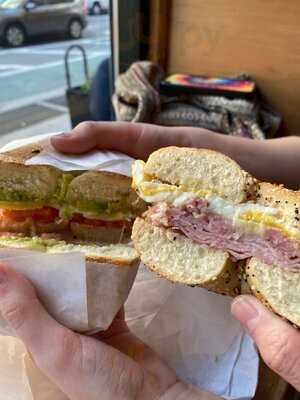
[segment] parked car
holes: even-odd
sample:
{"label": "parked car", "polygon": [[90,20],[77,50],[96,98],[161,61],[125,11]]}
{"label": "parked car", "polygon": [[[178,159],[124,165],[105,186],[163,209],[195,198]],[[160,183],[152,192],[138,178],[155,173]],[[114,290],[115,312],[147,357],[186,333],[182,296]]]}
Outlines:
{"label": "parked car", "polygon": [[109,0],[87,0],[88,10],[89,14],[96,15],[98,15],[108,13],[109,9]]}
{"label": "parked car", "polygon": [[59,33],[68,35],[71,39],[77,39],[82,36],[82,32],[87,23],[86,14],[86,6],[84,0],[0,0],[0,40],[10,47],[15,47],[22,46],[28,37],[41,35]]}

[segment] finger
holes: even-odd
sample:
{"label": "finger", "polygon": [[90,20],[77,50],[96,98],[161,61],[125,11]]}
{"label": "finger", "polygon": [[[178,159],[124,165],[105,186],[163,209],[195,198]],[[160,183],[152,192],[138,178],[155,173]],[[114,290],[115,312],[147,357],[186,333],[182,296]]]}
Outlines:
{"label": "finger", "polygon": [[66,153],[73,153],[77,154],[86,152],[94,148],[118,151],[125,153],[135,158],[146,159],[150,153],[159,148],[171,145],[175,145],[180,146],[187,145],[187,140],[183,133],[184,131],[178,128],[167,128],[154,125],[137,123],[113,122],[83,122],[69,132],[54,136],[51,140],[52,145],[59,151]]}
{"label": "finger", "polygon": [[251,296],[239,296],[233,302],[231,308],[233,315],[237,318],[250,334],[256,343],[258,347],[262,357],[268,366],[290,383],[298,390],[300,390],[300,332],[265,308],[257,299]]}
{"label": "finger", "polygon": [[60,325],[47,313],[37,298],[35,291],[31,283],[20,274],[6,265],[0,264],[0,312],[19,338],[23,341],[37,364],[43,370],[55,376],[58,370],[62,368],[67,368],[71,363],[78,346],[78,335]]}

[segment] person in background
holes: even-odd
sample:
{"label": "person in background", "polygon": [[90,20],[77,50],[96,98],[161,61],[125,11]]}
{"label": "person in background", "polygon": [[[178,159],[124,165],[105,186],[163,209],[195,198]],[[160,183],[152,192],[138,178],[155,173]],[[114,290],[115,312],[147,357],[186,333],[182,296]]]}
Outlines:
{"label": "person in background", "polygon": [[[65,328],[52,319],[40,303],[31,284],[21,275],[5,265],[0,264],[0,311],[10,325],[24,342],[37,365],[71,400],[120,400],[213,400],[219,397],[178,381],[176,376],[151,349],[129,332],[121,312],[108,331],[92,337],[77,334]],[[283,184],[292,189],[299,188],[300,184],[298,173],[300,169],[300,137],[291,137],[261,141],[223,135],[198,128],[170,128],[144,124],[87,122],[79,125],[71,132],[64,133],[52,138],[52,144],[59,151],[66,153],[84,153],[94,148],[121,151],[135,158],[146,159],[150,153],[159,148],[171,145],[214,149],[223,153],[236,160],[241,166],[259,179]],[[233,299],[231,311],[255,341],[266,364],[300,391],[300,332],[265,308],[255,297],[244,295]]]}
{"label": "person in background", "polygon": [[106,58],[99,65],[95,75],[92,80],[91,87],[89,95],[89,105],[90,113],[92,120],[97,121],[112,121],[115,119],[111,99],[111,83],[112,81],[110,76],[111,70],[110,66],[111,60],[110,58]]}

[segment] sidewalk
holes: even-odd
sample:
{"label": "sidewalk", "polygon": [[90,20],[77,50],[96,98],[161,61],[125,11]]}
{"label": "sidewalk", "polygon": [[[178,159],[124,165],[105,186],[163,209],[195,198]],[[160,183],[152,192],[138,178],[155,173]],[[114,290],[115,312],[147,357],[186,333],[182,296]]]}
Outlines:
{"label": "sidewalk", "polygon": [[53,92],[48,94],[44,94],[38,97],[34,96],[29,99],[22,99],[18,102],[10,103],[5,107],[2,106],[0,113],[0,118],[1,122],[0,127],[0,138],[7,134],[30,127],[51,119],[51,120],[57,117],[62,116],[68,113],[68,107],[67,107],[65,95],[60,92],[60,96],[57,91],[55,97]]}
{"label": "sidewalk", "polygon": [[[12,131],[8,133],[2,134],[0,136],[0,147],[12,141],[20,138],[24,138],[37,135],[53,132],[57,132],[69,130],[71,126],[68,112],[57,116],[29,126],[25,128]],[[18,117],[16,114],[15,118],[17,119]]]}

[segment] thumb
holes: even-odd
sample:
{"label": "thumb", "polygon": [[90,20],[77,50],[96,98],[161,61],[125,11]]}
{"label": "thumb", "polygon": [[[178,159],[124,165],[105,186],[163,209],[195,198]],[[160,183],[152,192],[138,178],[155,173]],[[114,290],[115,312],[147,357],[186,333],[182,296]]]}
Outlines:
{"label": "thumb", "polygon": [[44,308],[38,299],[34,289],[30,282],[22,275],[8,266],[0,263],[0,313],[17,335],[24,343],[39,368],[50,377],[59,385],[61,378],[61,371],[64,370],[70,371],[80,347],[80,342],[79,335],[62,326],[51,317]]}
{"label": "thumb", "polygon": [[266,308],[255,298],[251,296],[239,296],[232,302],[231,311],[235,318],[239,320],[256,343],[260,352],[262,357],[268,366],[281,376],[298,390],[300,390],[300,332],[282,319],[276,316]]}
{"label": "thumb", "polygon": [[[45,310],[39,301],[32,285],[25,277],[7,265],[0,263],[0,313],[10,326],[14,330],[18,337],[24,341],[29,350],[34,353],[40,351],[44,344],[44,335],[47,334],[48,329],[55,330],[62,328]],[[49,340],[48,335],[46,335]]]}
{"label": "thumb", "polygon": [[135,384],[138,388],[143,378],[143,374],[138,365],[115,349],[93,338],[79,335],[64,327],[54,320],[47,312],[39,301],[32,285],[25,277],[8,266],[0,263],[0,312],[26,346],[37,366],[71,399],[87,399],[91,400],[106,399],[126,399],[136,397],[127,395]]}

